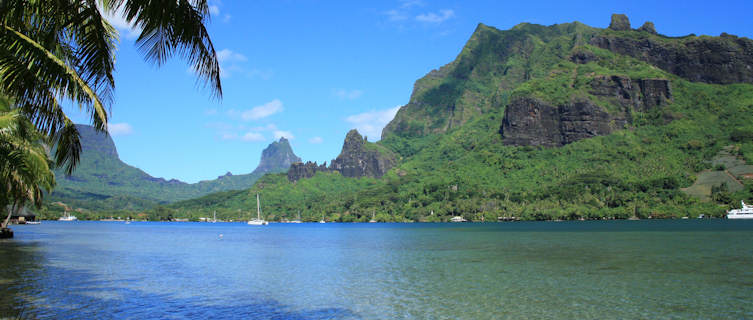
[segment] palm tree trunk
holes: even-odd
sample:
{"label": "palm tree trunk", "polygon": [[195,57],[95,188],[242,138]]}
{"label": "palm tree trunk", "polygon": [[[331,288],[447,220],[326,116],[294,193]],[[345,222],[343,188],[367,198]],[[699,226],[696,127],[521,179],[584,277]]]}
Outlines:
{"label": "palm tree trunk", "polygon": [[14,200],[13,205],[11,205],[8,209],[8,214],[6,218],[0,226],[0,227],[5,228],[8,226],[9,222],[13,212],[13,209],[16,208],[16,203]]}

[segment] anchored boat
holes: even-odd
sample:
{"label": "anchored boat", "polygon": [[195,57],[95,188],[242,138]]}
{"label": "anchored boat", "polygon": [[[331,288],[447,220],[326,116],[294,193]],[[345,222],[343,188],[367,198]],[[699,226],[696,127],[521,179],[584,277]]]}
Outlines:
{"label": "anchored boat", "polygon": [[727,218],[730,219],[753,219],[753,205],[746,205],[743,200],[742,202],[741,200],[742,208],[740,209],[734,209],[727,211]]}
{"label": "anchored boat", "polygon": [[249,221],[246,223],[249,225],[266,225],[269,223],[268,222],[260,218],[260,208],[259,195],[258,192],[256,196],[257,200],[257,218]]}

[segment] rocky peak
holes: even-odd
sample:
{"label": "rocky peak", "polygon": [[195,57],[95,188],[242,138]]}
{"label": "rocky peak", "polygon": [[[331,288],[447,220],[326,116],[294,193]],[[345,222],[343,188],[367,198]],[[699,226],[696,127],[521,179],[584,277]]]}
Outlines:
{"label": "rocky peak", "polygon": [[653,34],[657,34],[657,32],[653,23],[653,22],[648,21],[646,22],[637,30],[647,32]]}
{"label": "rocky peak", "polygon": [[287,170],[293,163],[300,162],[301,158],[295,155],[287,139],[283,137],[277,141],[273,142],[266,148],[262,152],[261,159],[259,164],[253,173],[281,172]]}
{"label": "rocky peak", "polygon": [[318,172],[339,172],[346,177],[381,177],[396,164],[396,160],[395,156],[392,152],[380,145],[373,143],[369,143],[357,130],[353,129],[348,132],[344,141],[341,153],[336,159],[332,160],[328,168],[326,163],[319,165],[315,162],[309,162],[305,163],[299,162],[293,163],[288,171],[288,180],[295,181],[313,176]]}
{"label": "rocky peak", "polygon": [[610,24],[608,28],[612,30],[621,31],[626,31],[631,29],[631,26],[629,20],[627,16],[623,14],[612,14]]}
{"label": "rocky peak", "polygon": [[104,156],[112,157],[119,160],[119,157],[116,147],[110,135],[106,132],[97,131],[93,126],[80,124],[76,124],[76,128],[79,133],[82,149],[82,153],[86,153],[90,152],[97,153]]}

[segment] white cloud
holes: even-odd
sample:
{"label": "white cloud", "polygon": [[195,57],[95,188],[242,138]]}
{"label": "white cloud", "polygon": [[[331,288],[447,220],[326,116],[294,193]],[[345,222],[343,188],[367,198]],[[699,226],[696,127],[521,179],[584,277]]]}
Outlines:
{"label": "white cloud", "polygon": [[311,138],[307,141],[312,144],[319,144],[323,143],[323,139],[321,138],[322,137],[316,136]]}
{"label": "white cloud", "polygon": [[233,51],[229,49],[222,49],[215,54],[217,54],[217,58],[220,63],[231,62],[243,62],[247,61],[247,58],[242,54]]}
{"label": "white cloud", "polygon": [[261,119],[283,111],[283,103],[279,99],[275,99],[262,105],[256,106],[249,110],[243,111],[241,114],[241,118],[246,121],[255,120]]}
{"label": "white cloud", "polygon": [[205,110],[204,114],[207,115],[216,115],[218,111],[217,110],[216,108],[213,108]]}
{"label": "white cloud", "polygon": [[226,23],[230,21],[232,16],[229,14],[225,14],[222,20],[225,24]]}
{"label": "white cloud", "polygon": [[108,127],[108,131],[111,136],[123,136],[131,134],[133,131],[133,129],[131,125],[127,123],[109,123],[107,127]]}
{"label": "white cloud", "polygon": [[136,39],[141,33],[142,29],[125,19],[123,7],[120,7],[110,12],[104,12],[100,6],[99,9],[103,14],[106,20],[120,32],[124,33],[127,39]]}
{"label": "white cloud", "polygon": [[393,9],[393,10],[386,11],[384,14],[387,16],[390,21],[402,21],[408,19],[408,16],[404,11],[400,10]]}
{"label": "white cloud", "polygon": [[432,12],[421,14],[416,16],[416,20],[420,22],[433,23],[439,24],[455,16],[454,10],[444,9],[436,13]]}
{"label": "white cloud", "polygon": [[234,140],[238,138],[239,137],[235,134],[231,133],[222,133],[220,136],[221,139],[224,140]]}
{"label": "white cloud", "polygon": [[262,141],[264,140],[264,136],[261,134],[257,132],[248,132],[244,134],[242,138],[243,141],[250,141],[254,142],[258,141]]}
{"label": "white cloud", "polygon": [[425,5],[424,1],[420,0],[402,0],[401,3],[400,7],[403,8],[409,8],[413,7],[424,6]]}
{"label": "white cloud", "polygon": [[215,16],[220,14],[220,10],[218,6],[216,5],[210,5],[208,8],[211,15]]}
{"label": "white cloud", "polygon": [[354,115],[349,116],[344,120],[354,126],[362,134],[371,138],[370,142],[380,139],[382,129],[392,120],[399,109],[401,107],[399,106],[393,108],[382,110],[377,110]]}
{"label": "white cloud", "polygon": [[341,99],[353,100],[359,98],[363,93],[363,91],[361,90],[356,89],[352,90],[340,89],[334,89],[332,94]]}
{"label": "white cloud", "polygon": [[293,140],[294,139],[294,135],[289,131],[288,131],[277,130],[273,132],[275,141],[276,140],[278,140],[283,137],[284,137],[289,140]]}

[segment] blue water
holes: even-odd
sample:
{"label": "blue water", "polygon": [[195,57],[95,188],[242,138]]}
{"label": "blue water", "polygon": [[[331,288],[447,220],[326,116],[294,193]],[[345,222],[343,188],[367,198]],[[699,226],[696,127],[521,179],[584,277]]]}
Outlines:
{"label": "blue water", "polygon": [[699,220],[641,221],[530,222],[489,224],[272,224],[261,228],[238,223],[59,222],[14,226],[15,239],[0,241],[0,317],[87,319],[129,318],[206,319],[384,319],[407,318],[451,319],[639,319],[753,319],[753,221]]}

